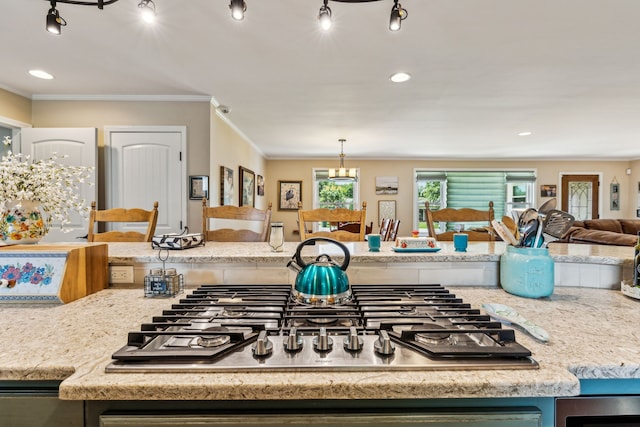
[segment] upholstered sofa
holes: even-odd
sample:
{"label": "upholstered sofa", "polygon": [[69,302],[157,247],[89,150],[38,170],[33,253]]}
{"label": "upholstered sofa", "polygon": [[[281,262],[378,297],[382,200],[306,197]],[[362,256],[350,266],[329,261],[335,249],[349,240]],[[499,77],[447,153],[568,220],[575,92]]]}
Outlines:
{"label": "upholstered sofa", "polygon": [[640,219],[597,219],[593,220],[576,221],[573,225],[558,242],[592,244],[626,246],[634,246],[638,239],[637,234],[640,230]]}

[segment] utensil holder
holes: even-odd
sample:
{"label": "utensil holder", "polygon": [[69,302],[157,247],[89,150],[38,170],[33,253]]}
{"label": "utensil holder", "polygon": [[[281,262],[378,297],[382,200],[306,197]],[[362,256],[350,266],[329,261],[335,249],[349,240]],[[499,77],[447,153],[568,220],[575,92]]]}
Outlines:
{"label": "utensil holder", "polygon": [[511,246],[507,246],[506,252],[500,256],[500,280],[502,288],[506,291],[512,294],[524,297],[533,298],[538,298],[550,296],[553,292],[554,286],[554,262],[552,258],[549,254],[547,248],[523,248]]}
{"label": "utensil holder", "polygon": [[171,297],[180,294],[184,291],[184,287],[183,274],[175,274],[175,269],[169,269],[174,271],[168,271],[163,269],[159,272],[154,271],[150,272],[159,274],[152,274],[145,276],[144,280],[145,288],[145,297]]}

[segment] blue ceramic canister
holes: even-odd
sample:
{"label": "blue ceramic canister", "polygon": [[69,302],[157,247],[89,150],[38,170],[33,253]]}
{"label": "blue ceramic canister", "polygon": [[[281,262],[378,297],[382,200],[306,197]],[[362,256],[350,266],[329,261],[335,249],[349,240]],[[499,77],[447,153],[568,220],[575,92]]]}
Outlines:
{"label": "blue ceramic canister", "polygon": [[505,253],[501,255],[500,262],[500,280],[502,288],[509,293],[523,297],[538,298],[550,296],[553,292],[554,286],[554,262],[552,258],[549,254],[547,248],[540,248],[516,247],[509,245]]}

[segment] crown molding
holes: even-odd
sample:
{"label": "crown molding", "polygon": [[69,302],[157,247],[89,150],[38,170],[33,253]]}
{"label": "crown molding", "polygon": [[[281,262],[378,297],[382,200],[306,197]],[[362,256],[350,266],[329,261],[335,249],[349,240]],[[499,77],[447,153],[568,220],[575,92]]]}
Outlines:
{"label": "crown molding", "polygon": [[31,98],[32,100],[63,101],[127,101],[131,102],[140,101],[167,102],[211,102],[212,96],[196,95],[54,95],[34,94]]}

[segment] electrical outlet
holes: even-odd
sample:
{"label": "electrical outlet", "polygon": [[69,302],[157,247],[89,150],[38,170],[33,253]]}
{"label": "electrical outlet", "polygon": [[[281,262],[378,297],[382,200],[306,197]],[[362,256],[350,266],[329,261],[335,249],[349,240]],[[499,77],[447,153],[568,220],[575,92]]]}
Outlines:
{"label": "electrical outlet", "polygon": [[133,266],[110,266],[110,282],[115,284],[120,283],[134,283],[134,270]]}

